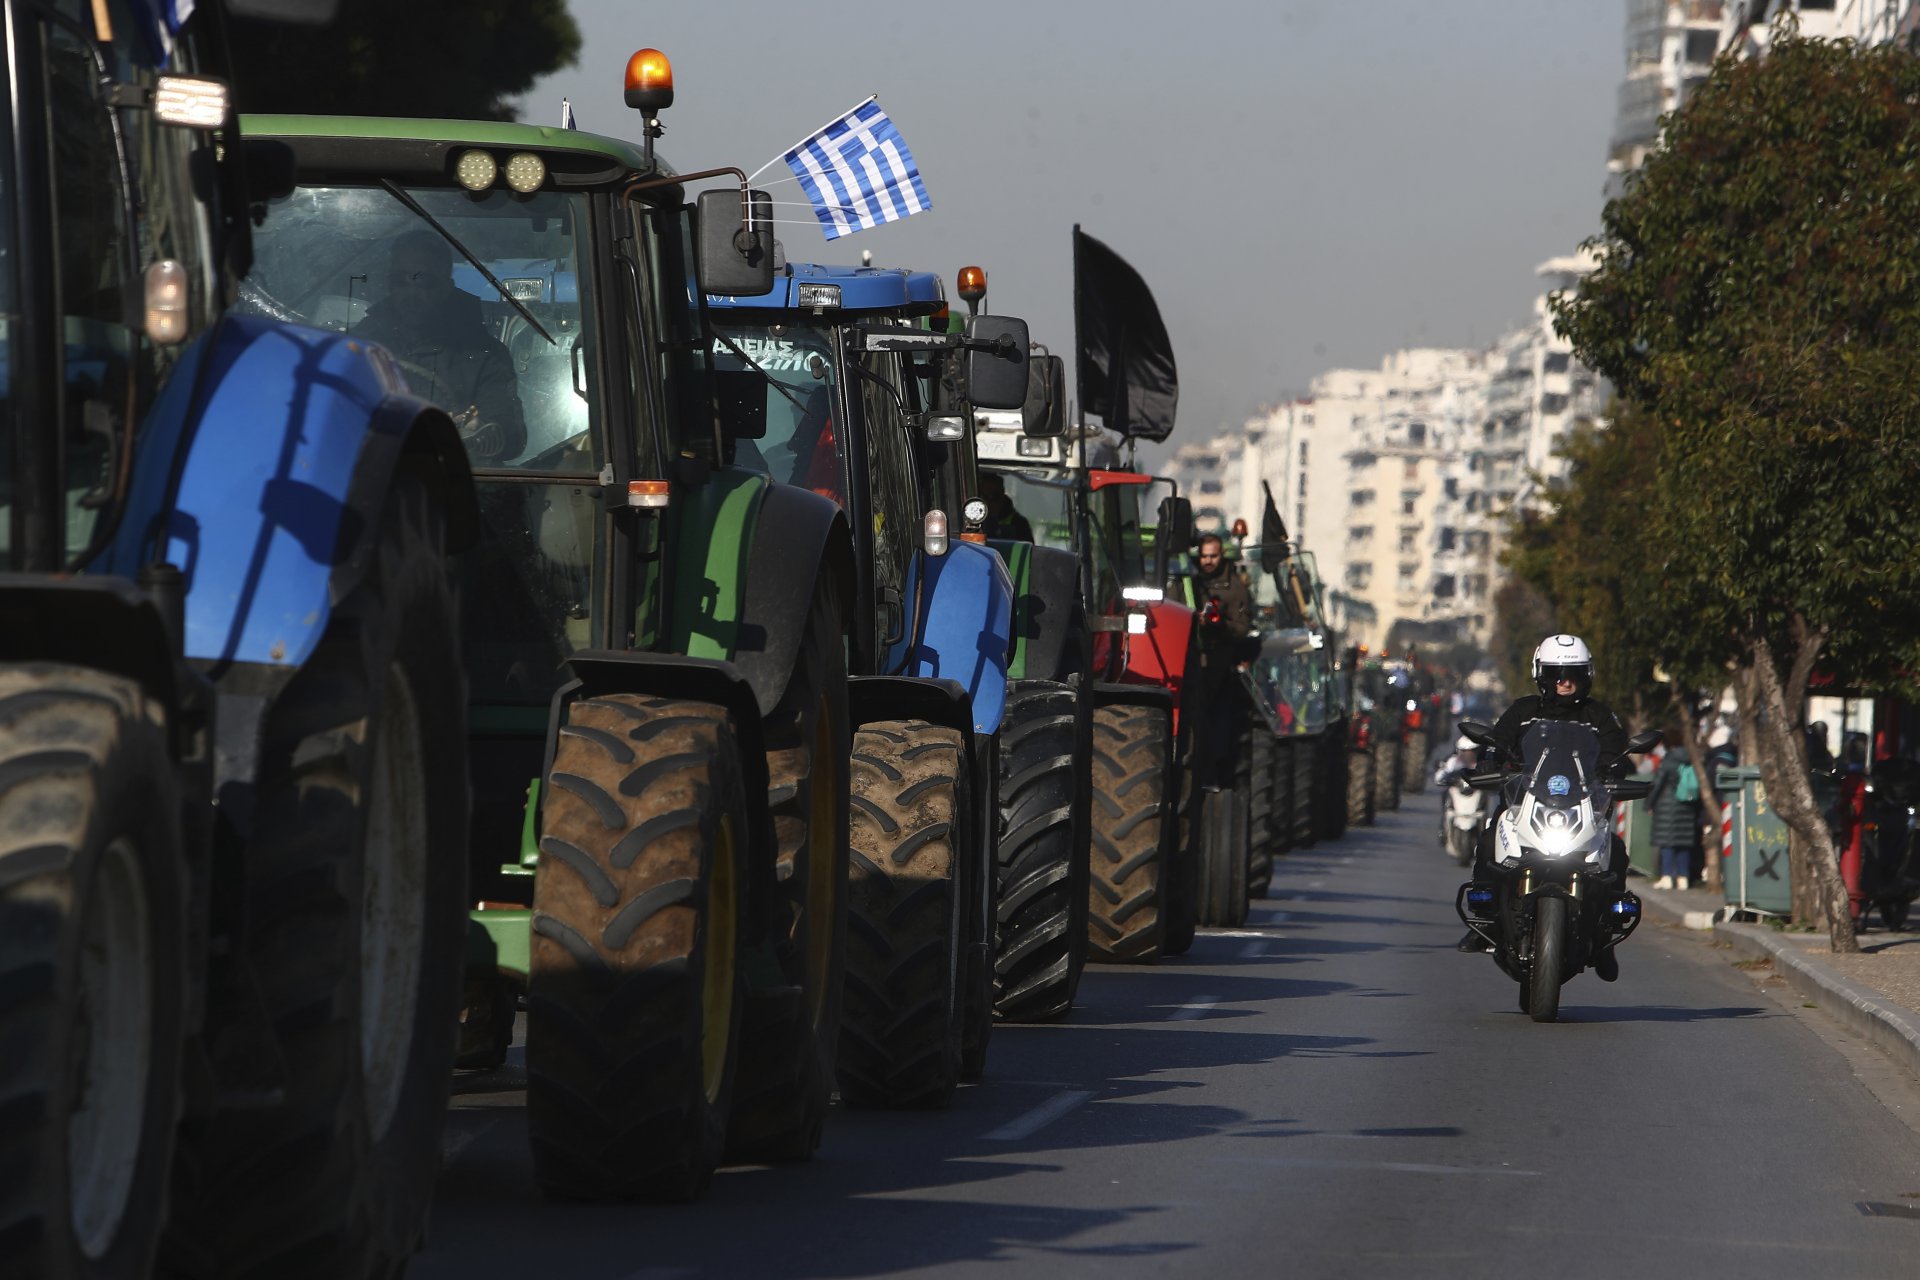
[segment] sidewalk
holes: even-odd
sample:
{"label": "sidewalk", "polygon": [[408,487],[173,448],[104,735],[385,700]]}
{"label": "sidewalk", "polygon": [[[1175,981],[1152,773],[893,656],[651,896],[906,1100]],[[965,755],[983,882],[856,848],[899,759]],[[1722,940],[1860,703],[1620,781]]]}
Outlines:
{"label": "sidewalk", "polygon": [[1708,929],[1747,959],[1771,961],[1775,972],[1813,1004],[1857,1034],[1879,1046],[1914,1075],[1920,1078],[1920,932],[1890,933],[1880,926],[1860,936],[1861,954],[1834,955],[1823,933],[1788,933],[1763,924],[1731,923],[1717,918],[1725,904],[1717,889],[1659,890],[1647,879],[1636,876],[1629,885],[1641,899],[1648,918],[1696,929]]}

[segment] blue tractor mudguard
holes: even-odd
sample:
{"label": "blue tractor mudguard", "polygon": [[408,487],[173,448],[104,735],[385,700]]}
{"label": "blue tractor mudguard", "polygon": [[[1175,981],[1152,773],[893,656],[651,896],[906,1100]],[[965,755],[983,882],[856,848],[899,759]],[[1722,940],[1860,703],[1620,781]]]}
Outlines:
{"label": "blue tractor mudguard", "polygon": [[422,463],[446,511],[450,551],[469,543],[478,522],[467,462],[455,428],[444,412],[411,395],[398,368],[382,349],[344,334],[231,314],[194,342],[143,423],[125,512],[113,540],[90,570],[133,577],[144,564],[165,558],[185,577],[185,656],[218,664],[253,663],[295,670],[323,637],[333,607],[347,596],[364,572],[392,477],[404,458]]}
{"label": "blue tractor mudguard", "polygon": [[976,734],[990,736],[997,733],[1005,706],[1008,660],[1012,631],[1013,593],[1011,579],[1001,558],[987,547],[955,539],[944,556],[915,555],[908,585],[908,598],[916,602],[913,622],[889,665],[902,674],[921,678],[953,680],[968,691]]}

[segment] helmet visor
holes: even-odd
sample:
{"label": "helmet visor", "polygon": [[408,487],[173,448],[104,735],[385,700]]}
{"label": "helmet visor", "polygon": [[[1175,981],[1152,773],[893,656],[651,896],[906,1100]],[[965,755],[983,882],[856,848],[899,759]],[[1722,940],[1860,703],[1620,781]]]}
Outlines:
{"label": "helmet visor", "polygon": [[[1543,665],[1540,669],[1538,679],[1539,689],[1543,696],[1565,697],[1575,700],[1583,699],[1589,694],[1592,683],[1592,670],[1587,665],[1551,666]],[[1570,682],[1573,688],[1566,690],[1561,689],[1561,682]]]}

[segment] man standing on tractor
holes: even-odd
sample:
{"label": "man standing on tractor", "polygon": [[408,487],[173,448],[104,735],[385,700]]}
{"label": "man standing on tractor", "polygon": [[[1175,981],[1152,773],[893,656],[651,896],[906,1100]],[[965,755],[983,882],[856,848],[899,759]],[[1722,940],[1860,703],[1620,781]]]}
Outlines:
{"label": "man standing on tractor", "polygon": [[354,329],[354,336],[386,346],[404,368],[412,391],[445,407],[452,415],[474,465],[494,467],[518,456],[526,446],[526,431],[512,360],[505,346],[487,330],[478,299],[454,285],[452,249],[439,234],[423,228],[397,236],[391,251],[387,293]]}
{"label": "man standing on tractor", "polygon": [[1238,738],[1240,705],[1233,686],[1241,662],[1240,645],[1252,629],[1251,595],[1245,579],[1225,558],[1222,538],[1210,533],[1199,540],[1194,585],[1198,666],[1187,672],[1187,687],[1190,692],[1186,713],[1194,727],[1192,758],[1196,784],[1203,790],[1218,790],[1231,785],[1234,771],[1233,751]]}

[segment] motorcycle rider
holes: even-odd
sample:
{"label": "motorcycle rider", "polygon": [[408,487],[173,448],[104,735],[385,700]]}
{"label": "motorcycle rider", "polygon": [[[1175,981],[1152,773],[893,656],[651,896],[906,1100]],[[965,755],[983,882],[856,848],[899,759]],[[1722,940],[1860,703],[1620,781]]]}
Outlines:
{"label": "motorcycle rider", "polygon": [[[1527,726],[1541,720],[1582,723],[1591,726],[1599,737],[1599,764],[1603,778],[1620,775],[1626,763],[1627,732],[1618,717],[1609,707],[1590,696],[1594,673],[1592,653],[1581,637],[1558,633],[1543,640],[1533,655],[1532,672],[1538,693],[1520,697],[1504,713],[1491,731],[1497,743],[1490,753],[1501,766],[1516,767],[1522,761],[1521,740]],[[1483,836],[1475,855],[1472,879],[1476,887],[1494,884],[1493,834],[1490,828]],[[1615,888],[1624,888],[1627,866],[1624,844],[1615,836],[1607,875],[1613,879]],[[1619,966],[1612,946],[1595,956],[1593,971],[1606,982],[1617,980]],[[1481,952],[1491,948],[1478,932],[1470,929],[1457,946],[1461,952]]]}

